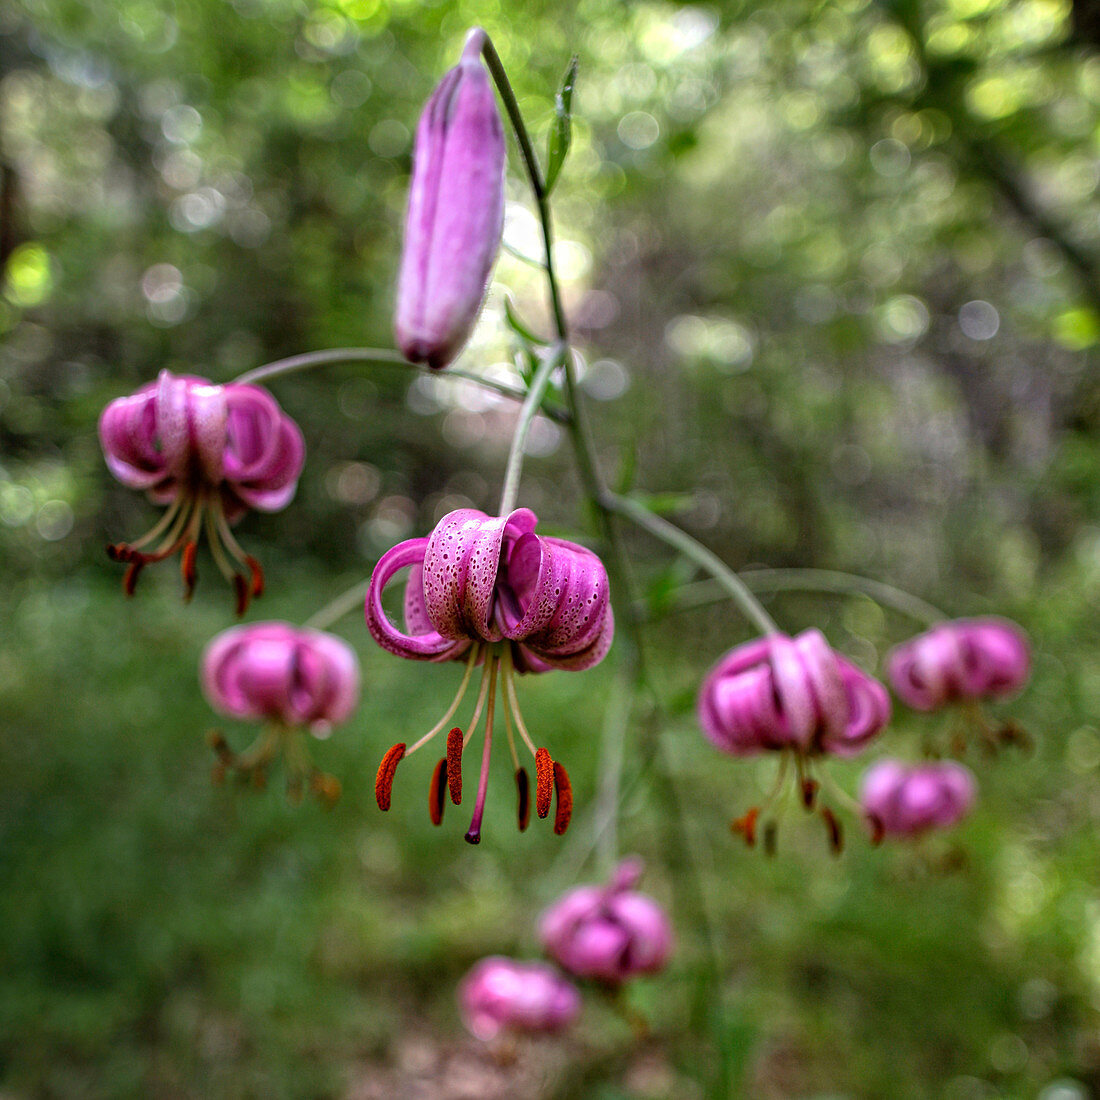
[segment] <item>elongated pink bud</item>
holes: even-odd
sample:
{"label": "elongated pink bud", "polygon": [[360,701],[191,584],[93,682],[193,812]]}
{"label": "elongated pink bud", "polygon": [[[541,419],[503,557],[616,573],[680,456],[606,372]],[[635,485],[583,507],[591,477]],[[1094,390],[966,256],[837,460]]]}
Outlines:
{"label": "elongated pink bud", "polygon": [[490,79],[479,57],[485,34],[479,28],[470,32],[459,64],[443,77],[424,109],[416,132],[410,193],[396,302],[395,331],[397,344],[408,360],[441,369],[454,359],[467,340],[482,305],[502,236],[504,202],[503,181],[505,154],[503,130]]}

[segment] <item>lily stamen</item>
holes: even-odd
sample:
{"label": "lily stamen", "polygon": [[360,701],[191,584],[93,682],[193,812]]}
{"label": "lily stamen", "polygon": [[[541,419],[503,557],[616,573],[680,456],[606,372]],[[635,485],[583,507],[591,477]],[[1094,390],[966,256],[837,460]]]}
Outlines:
{"label": "lily stamen", "polygon": [[[559,833],[567,828],[572,808],[572,791],[565,768],[556,768],[548,750],[536,747],[519,709],[513,673],[541,673],[556,669],[578,671],[599,664],[611,644],[614,626],[605,568],[596,556],[580,545],[535,534],[537,516],[522,508],[494,518],[473,509],[457,509],[443,518],[428,537],[410,539],[391,548],[375,565],[365,603],[366,621],[373,637],[385,650],[408,659],[436,662],[459,659],[486,664],[473,715],[464,735],[449,745],[446,768],[457,802],[460,755],[476,733],[483,707],[486,711],[485,740],[474,813],[466,839],[474,844],[480,840],[497,703],[498,674],[506,731],[518,794],[517,820],[522,830],[527,824],[531,800],[530,781],[520,764],[515,735],[517,730],[535,759],[538,815],[548,816],[556,791],[558,806],[554,822]],[[400,629],[388,618],[381,598],[387,585],[401,570],[408,570],[404,598],[405,630]],[[438,728],[448,724],[456,702]]]}
{"label": "lily stamen", "polygon": [[[205,528],[217,566],[236,588],[239,614],[245,610],[250,598],[261,595],[265,584],[259,564],[240,547],[229,528],[249,510],[278,511],[292,499],[304,460],[304,443],[299,430],[266,390],[249,384],[216,385],[203,378],[161,372],[156,381],[108,405],[99,419],[99,436],[110,471],[125,485],[148,492],[153,502],[169,505],[163,517],[140,539],[107,547],[112,559],[130,564],[123,581],[126,592],[132,595],[142,568],[183,550],[182,572],[185,598],[189,598],[197,579],[194,546]],[[243,566],[244,575],[235,572],[224,552]],[[141,549],[159,540],[151,553]]]}
{"label": "lily stamen", "polygon": [[482,647],[472,647],[466,665],[465,671],[457,692],[446,712],[440,720],[408,749],[407,755],[410,755],[432,739],[449,723],[463,700],[479,655]]}

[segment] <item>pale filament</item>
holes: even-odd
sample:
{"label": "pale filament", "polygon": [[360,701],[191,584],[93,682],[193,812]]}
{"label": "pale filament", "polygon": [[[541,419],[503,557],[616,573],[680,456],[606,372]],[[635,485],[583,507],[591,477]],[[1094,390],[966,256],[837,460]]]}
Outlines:
{"label": "pale filament", "polygon": [[[433,738],[448,724],[461,703],[470,681],[481,646],[473,646],[467,659],[465,671],[457,692],[446,712],[436,725],[411,746],[405,753],[406,758]],[[484,675],[483,673],[482,692],[484,691]]]}

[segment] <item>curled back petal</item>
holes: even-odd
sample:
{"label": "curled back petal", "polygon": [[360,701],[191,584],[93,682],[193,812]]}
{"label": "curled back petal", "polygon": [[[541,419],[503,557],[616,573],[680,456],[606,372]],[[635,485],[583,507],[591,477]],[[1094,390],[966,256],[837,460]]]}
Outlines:
{"label": "curled back petal", "polygon": [[305,697],[301,708],[302,718],[319,735],[324,735],[329,725],[342,723],[354,711],[359,696],[359,662],[354,650],[342,639],[320,631],[299,630],[298,666],[296,670],[295,687],[303,691]]}
{"label": "curled back petal", "polygon": [[445,637],[435,627],[430,631],[411,635],[404,633],[392,625],[382,606],[382,594],[387,584],[397,572],[406,567],[423,565],[429,540],[425,538],[414,538],[394,546],[380,558],[373,571],[365,604],[366,622],[371,635],[382,648],[398,656],[416,660],[443,661],[458,656],[469,647],[469,639],[465,637]]}
{"label": "curled back petal", "polygon": [[538,520],[529,509],[517,509],[506,517],[490,517],[475,509],[458,509],[444,516],[429,536],[424,557],[424,585],[425,607],[433,626],[443,637],[455,640],[461,638],[495,642],[503,638],[502,628],[494,621],[502,548],[505,538],[517,539],[534,528]]}
{"label": "curled back petal", "polygon": [[156,399],[157,436],[168,471],[177,479],[186,480],[199,474],[209,483],[216,484],[222,480],[227,418],[225,390],[201,377],[184,375],[176,376],[165,370],[158,377]]}
{"label": "curled back petal", "polygon": [[226,480],[238,496],[251,507],[264,511],[276,511],[286,506],[294,495],[305,457],[304,439],[296,423],[282,411],[275,399],[263,388],[250,385],[227,385],[228,422],[224,464]]}
{"label": "curled back petal", "polygon": [[829,733],[822,736],[820,743],[822,750],[838,756],[852,756],[862,751],[889,723],[891,712],[889,695],[883,685],[843,657],[836,657],[847,700],[847,719],[840,734]]}
{"label": "curled back petal", "polygon": [[157,446],[155,402],[155,383],[135,393],[110,402],[101,414],[98,427],[99,436],[106,462],[113,476],[123,484],[133,489],[150,489],[170,476],[163,455]]}
{"label": "curled back petal", "polygon": [[510,560],[517,559],[513,588],[519,585],[520,604],[525,607],[523,617],[505,631],[507,637],[521,641],[537,655],[549,661],[585,654],[585,663],[578,667],[591,667],[606,654],[613,629],[607,573],[598,556],[581,546],[561,539],[545,538],[539,540],[539,565],[536,572],[530,564],[535,552],[530,535],[516,541]]}

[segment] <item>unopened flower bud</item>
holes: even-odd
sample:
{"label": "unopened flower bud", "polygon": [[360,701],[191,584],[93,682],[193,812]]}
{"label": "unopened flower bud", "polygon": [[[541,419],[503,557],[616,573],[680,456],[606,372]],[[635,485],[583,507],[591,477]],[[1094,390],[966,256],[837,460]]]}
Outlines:
{"label": "unopened flower bud", "polygon": [[470,33],[459,64],[443,77],[424,109],[416,133],[411,184],[396,302],[395,333],[398,346],[409,361],[442,369],[464,346],[481,307],[502,236],[504,201],[503,181],[505,154],[503,130],[489,76],[479,57],[486,33],[477,28]]}

